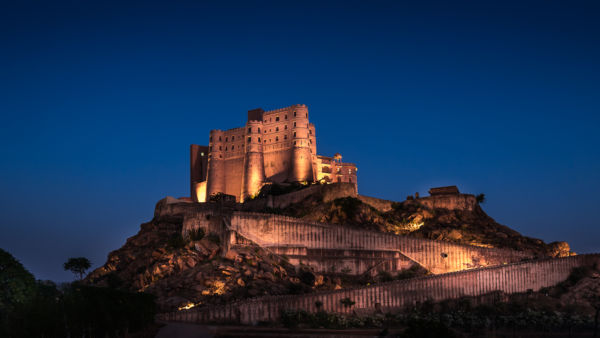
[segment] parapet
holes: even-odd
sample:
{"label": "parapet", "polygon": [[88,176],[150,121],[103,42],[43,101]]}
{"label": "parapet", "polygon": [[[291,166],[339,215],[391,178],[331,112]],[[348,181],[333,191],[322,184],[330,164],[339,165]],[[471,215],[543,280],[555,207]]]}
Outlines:
{"label": "parapet", "polygon": [[458,190],[457,186],[448,186],[444,187],[441,187],[431,188],[428,193],[432,196],[441,195],[456,195],[460,194],[459,190]]}

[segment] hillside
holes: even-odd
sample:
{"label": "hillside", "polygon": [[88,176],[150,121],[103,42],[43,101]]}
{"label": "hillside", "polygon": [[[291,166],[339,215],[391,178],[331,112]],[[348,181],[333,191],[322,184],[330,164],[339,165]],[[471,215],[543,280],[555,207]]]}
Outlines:
{"label": "hillside", "polygon": [[[351,276],[340,273],[319,274],[306,265],[294,266],[287,261],[287,257],[275,255],[270,251],[248,241],[249,245],[239,246],[232,250],[224,251],[220,236],[214,233],[195,232],[184,238],[182,234],[184,215],[203,206],[199,204],[168,198],[158,203],[154,218],[150,222],[142,224],[139,232],[127,240],[123,247],[110,253],[105,265],[95,270],[86,278],[86,282],[98,286],[109,286],[132,291],[145,291],[156,295],[161,311],[204,304],[220,304],[242,299],[264,295],[297,294],[358,286],[387,281],[396,278],[408,278],[426,273],[417,269],[402,271],[395,276],[384,274],[372,276]],[[320,188],[316,186],[316,192],[303,193],[303,198],[282,208],[261,208],[247,204],[221,205],[228,209],[277,213],[310,220],[409,236],[483,246],[529,251],[540,257],[547,256],[557,257],[570,255],[568,244],[563,242],[547,244],[540,240],[523,236],[507,227],[497,223],[484,212],[478,204],[469,209],[458,209],[430,208],[422,200],[409,200],[399,203],[391,203],[389,208],[375,208],[373,199],[347,196],[333,185]]]}
{"label": "hillside", "polygon": [[[516,250],[533,252],[537,256],[563,257],[571,254],[569,245],[565,242],[544,243],[542,240],[525,236],[514,230],[498,223],[484,212],[479,203],[474,203],[472,207],[451,209],[441,208],[431,208],[430,197],[421,199],[409,199],[402,202],[385,201],[390,205],[386,208],[379,207],[382,200],[358,195],[354,196],[339,197],[334,199],[330,196],[331,187],[324,187],[320,192],[312,194],[298,202],[289,204],[283,208],[256,210],[266,212],[271,212],[309,220],[333,224],[340,224],[354,227],[422,238],[447,241],[486,247],[506,248]],[[469,197],[473,195],[460,195]]]}
{"label": "hillside", "polygon": [[[219,237],[212,234],[205,235],[198,233],[186,239],[181,236],[183,217],[175,215],[157,216],[150,222],[142,224],[139,232],[128,239],[121,248],[110,253],[105,264],[88,275],[85,282],[98,286],[107,286],[132,291],[143,291],[156,295],[161,310],[171,310],[178,307],[205,304],[218,304],[246,298],[264,295],[296,294],[342,287],[342,279],[315,274],[308,268],[297,269],[283,259],[270,253],[264,249],[254,245],[230,251],[223,257],[219,243]],[[193,206],[189,202],[182,205]]]}

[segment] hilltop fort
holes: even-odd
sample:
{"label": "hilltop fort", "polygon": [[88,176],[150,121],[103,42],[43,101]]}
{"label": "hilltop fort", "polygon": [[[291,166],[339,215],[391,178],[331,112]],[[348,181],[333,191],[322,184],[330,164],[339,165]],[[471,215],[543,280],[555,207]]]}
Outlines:
{"label": "hilltop fort", "polygon": [[566,279],[573,268],[594,266],[600,262],[599,255],[575,255],[564,242],[545,243],[538,239],[530,238],[496,222],[483,211],[478,197],[460,192],[456,186],[431,188],[428,196],[410,195],[403,201],[390,201],[358,194],[355,164],[341,162],[341,155],[326,157],[317,155],[315,126],[309,122],[307,106],[296,105],[266,112],[261,109],[249,110],[246,126],[223,131],[211,130],[208,146],[191,145],[191,198],[165,198],[156,205],[154,217],[120,249],[111,253],[106,264],[88,276],[88,282],[98,285],[116,284],[127,289],[150,292],[157,295],[163,319],[198,322],[233,322],[249,324],[265,321],[277,321],[285,310],[316,312],[349,313],[353,311],[397,311],[427,301],[440,301],[468,296],[477,297],[483,302],[498,301],[497,294],[508,295],[550,287]]}

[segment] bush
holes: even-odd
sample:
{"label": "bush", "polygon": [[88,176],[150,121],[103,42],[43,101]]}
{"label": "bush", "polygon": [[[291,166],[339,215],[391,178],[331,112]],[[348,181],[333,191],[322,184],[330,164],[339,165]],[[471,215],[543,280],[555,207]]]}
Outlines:
{"label": "bush", "polygon": [[347,297],[348,298],[341,299],[340,302],[345,307],[347,308],[352,306],[355,305],[355,301],[354,301]]}
{"label": "bush", "polygon": [[200,228],[190,231],[188,235],[190,240],[193,241],[197,241],[202,240],[205,236],[205,231],[203,228]]}
{"label": "bush", "polygon": [[211,233],[206,236],[207,240],[208,240],[216,244],[220,244],[220,236],[218,234],[214,233]]}
{"label": "bush", "polygon": [[170,237],[167,242],[167,245],[169,248],[174,250],[183,248],[187,243],[187,242],[180,233],[179,233]]}
{"label": "bush", "polygon": [[343,198],[339,198],[334,200],[334,205],[340,207],[341,211],[345,214],[346,218],[352,219],[355,218],[357,210],[359,209],[363,202],[358,199],[353,197],[345,197]]}

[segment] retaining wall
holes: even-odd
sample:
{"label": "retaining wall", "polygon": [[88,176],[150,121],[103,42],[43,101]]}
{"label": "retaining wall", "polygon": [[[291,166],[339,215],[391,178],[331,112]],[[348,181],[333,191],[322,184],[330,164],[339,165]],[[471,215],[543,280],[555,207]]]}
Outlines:
{"label": "retaining wall", "polygon": [[[263,247],[274,248],[289,246],[316,249],[383,251],[397,251],[412,261],[437,274],[486,266],[510,263],[532,258],[531,254],[506,249],[484,248],[441,241],[414,238],[379,232],[354,229],[344,226],[305,221],[300,219],[278,215],[235,211],[220,217],[212,210],[199,210],[193,215],[186,215],[183,224],[183,233],[203,226],[207,231],[223,234],[225,228],[246,238]],[[224,238],[229,245],[236,244],[235,236]],[[347,268],[354,269],[350,266],[336,266],[337,271]],[[217,217],[227,223],[225,227],[216,221]],[[352,274],[361,272],[352,269]]]}
{"label": "retaining wall", "polygon": [[[553,259],[546,259],[477,269],[392,282],[366,287],[300,295],[262,297],[220,306],[213,306],[169,313],[158,315],[161,319],[171,321],[196,322],[204,323],[211,322],[234,322],[244,324],[254,324],[261,321],[278,321],[283,310],[302,310],[313,313],[318,310],[314,303],[318,301],[322,303],[322,311],[348,314],[354,311],[371,312],[380,309],[384,311],[406,308],[429,300],[434,301],[459,298],[465,296],[479,296],[499,291],[509,294],[529,291],[538,291],[542,288],[552,286],[566,279],[573,268],[588,265],[597,265],[600,261],[600,254],[589,254]],[[340,301],[346,297],[357,303],[351,307],[345,307]]]}

